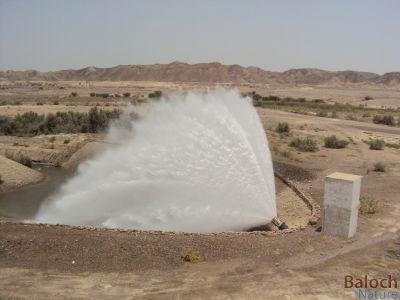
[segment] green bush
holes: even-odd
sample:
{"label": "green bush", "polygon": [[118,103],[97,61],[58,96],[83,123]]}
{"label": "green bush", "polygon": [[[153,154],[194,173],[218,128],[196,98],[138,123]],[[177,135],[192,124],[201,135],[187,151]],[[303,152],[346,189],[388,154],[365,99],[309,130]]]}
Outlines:
{"label": "green bush", "polygon": [[369,146],[369,149],[374,150],[382,150],[384,148],[385,144],[384,140],[380,139],[374,139],[368,142]]}
{"label": "green bush", "polygon": [[62,142],[65,144],[69,144],[70,143],[70,139],[68,139],[70,138],[66,139]]}
{"label": "green bush", "polygon": [[317,145],[317,144],[312,138],[308,137],[306,138],[296,138],[291,141],[289,145],[292,147],[294,147],[300,151],[305,152],[315,152],[318,150]]}
{"label": "green bush", "polygon": [[162,96],[162,92],[160,91],[156,91],[154,92],[149,94],[148,97],[151,98],[160,98]]}
{"label": "green bush", "polygon": [[349,143],[347,140],[343,140],[339,139],[334,135],[327,137],[324,140],[325,148],[337,149],[341,149],[346,147]]}
{"label": "green bush", "polygon": [[131,96],[131,93],[127,92],[122,95],[127,98]]}
{"label": "green bush", "polygon": [[290,132],[290,128],[288,123],[284,122],[285,123],[279,123],[276,129],[276,132],[281,133],[288,133]]}
{"label": "green bush", "polygon": [[390,126],[394,126],[395,125],[395,121],[393,116],[391,115],[375,115],[373,118],[373,123],[378,124],[382,124]]}
{"label": "green bush", "polygon": [[379,162],[378,162],[374,164],[374,168],[373,171],[378,172],[385,172],[385,165],[383,163]]}
{"label": "green bush", "polygon": [[90,93],[90,97],[95,97],[96,95],[96,93],[92,92]]}
{"label": "green bush", "polygon": [[77,97],[78,95],[78,93],[76,92],[72,92],[71,95],[73,97]]}
{"label": "green bush", "polygon": [[15,118],[11,118],[0,116],[0,134],[7,135],[34,136],[40,134],[74,133],[96,133],[101,131],[106,128],[111,120],[119,117],[120,111],[116,110],[108,111],[98,110],[98,108],[94,106],[88,113],[72,112],[58,112],[55,114],[51,113],[47,115],[40,115],[34,112],[27,112],[21,115],[17,115]]}

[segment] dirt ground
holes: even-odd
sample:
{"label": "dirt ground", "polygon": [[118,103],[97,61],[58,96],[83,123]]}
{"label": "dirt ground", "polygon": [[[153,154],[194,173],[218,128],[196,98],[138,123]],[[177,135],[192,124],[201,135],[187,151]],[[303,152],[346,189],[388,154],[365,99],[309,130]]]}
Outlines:
{"label": "dirt ground", "polygon": [[43,174],[16,162],[1,155],[0,156],[0,172],[2,184],[0,186],[0,192],[3,192],[24,187],[38,183],[45,179]]}
{"label": "dirt ground", "polygon": [[[386,147],[380,151],[371,150],[363,140],[374,137],[393,143],[400,143],[400,128],[355,121],[323,118],[265,109],[257,109],[271,145],[291,152],[290,158],[273,152],[274,168],[289,177],[318,203],[322,205],[324,182],[324,176],[336,171],[362,175],[362,195],[375,199],[378,203],[378,211],[371,215],[360,215],[357,235],[350,239],[327,236],[317,231],[319,224],[293,233],[276,235],[266,232],[206,234],[196,234],[149,232],[8,223],[0,223],[0,299],[356,299],[356,289],[344,289],[344,275],[351,275],[361,277],[366,274],[375,278],[391,275],[400,279],[400,185],[400,149]],[[311,136],[317,140],[319,151],[312,153],[297,152],[289,145],[290,139],[297,137]],[[346,149],[326,149],[323,145],[323,138],[332,134],[351,141]],[[200,263],[184,262],[181,257],[183,249],[192,249],[199,252],[202,258]],[[293,130],[289,136],[281,136],[273,131],[279,122],[288,122]],[[382,173],[372,171],[375,162],[382,162],[386,167],[386,172]]]}

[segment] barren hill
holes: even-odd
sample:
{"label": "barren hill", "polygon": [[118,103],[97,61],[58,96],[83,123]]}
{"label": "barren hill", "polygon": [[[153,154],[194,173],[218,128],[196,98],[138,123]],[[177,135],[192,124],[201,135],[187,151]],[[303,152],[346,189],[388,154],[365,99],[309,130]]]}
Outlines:
{"label": "barren hill", "polygon": [[337,85],[356,84],[369,85],[400,86],[400,72],[393,72],[380,75],[374,73],[351,71],[339,71],[335,72],[311,68],[297,69],[293,69],[283,72],[274,72],[268,71],[255,67],[243,67],[239,65],[225,65],[215,62],[209,63],[189,64],[181,62],[173,62],[169,64],[137,65],[123,65],[107,68],[88,67],[76,70],[63,70],[51,72],[41,72],[33,70],[21,71],[0,71],[0,80],[19,81],[35,80],[54,81],[76,80],[83,81],[147,81],[180,82],[223,83],[273,83],[293,85],[298,84],[323,85]]}

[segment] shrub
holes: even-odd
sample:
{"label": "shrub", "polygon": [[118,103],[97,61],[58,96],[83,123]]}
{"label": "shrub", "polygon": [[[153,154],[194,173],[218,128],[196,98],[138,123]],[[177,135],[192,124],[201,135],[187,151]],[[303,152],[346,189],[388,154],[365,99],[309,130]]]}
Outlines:
{"label": "shrub", "polygon": [[32,162],[30,158],[21,153],[15,154],[13,154],[6,152],[6,156],[7,158],[15,161],[30,168],[32,167]]}
{"label": "shrub", "polygon": [[63,143],[65,144],[69,144],[70,143],[70,139],[65,139]]}
{"label": "shrub", "polygon": [[78,95],[78,93],[76,92],[72,92],[71,95],[73,97],[77,97]]}
{"label": "shrub", "polygon": [[289,145],[292,147],[294,147],[300,151],[305,152],[315,152],[318,150],[316,142],[311,138],[309,137],[305,138],[296,138],[291,141]]}
{"label": "shrub", "polygon": [[334,135],[327,137],[324,140],[325,148],[337,149],[341,149],[346,147],[349,143],[348,141],[339,139]]}
{"label": "shrub", "polygon": [[181,258],[185,261],[187,262],[196,263],[200,261],[201,259],[200,253],[197,251],[190,249],[184,249],[181,254]]}
{"label": "shrub", "polygon": [[360,207],[359,209],[361,214],[365,215],[368,214],[375,214],[378,210],[378,204],[376,200],[372,198],[363,196],[361,196],[360,201]]}
{"label": "shrub", "polygon": [[254,99],[256,100],[258,98],[257,96],[260,96],[262,101],[268,101],[277,102],[281,100],[280,97],[272,95],[270,96],[265,97],[261,97],[260,95],[256,94],[255,94],[253,98]]}
{"label": "shrub", "polygon": [[96,93],[92,92],[90,93],[90,97],[95,97],[96,95]]}
{"label": "shrub", "polygon": [[370,96],[365,96],[363,100],[366,101],[367,101],[374,99]]}
{"label": "shrub", "polygon": [[384,148],[385,144],[384,140],[380,139],[374,139],[368,142],[369,146],[369,149],[374,150],[382,150]]}
{"label": "shrub", "polygon": [[288,123],[284,122],[285,123],[279,123],[276,129],[276,132],[281,133],[288,133],[290,132],[290,128]]}
{"label": "shrub", "polygon": [[3,181],[1,174],[0,176],[0,185],[4,183],[4,179]]}
{"label": "shrub", "polygon": [[53,105],[59,105],[59,101],[55,100],[53,103]]}
{"label": "shrub", "polygon": [[390,126],[394,126],[395,125],[395,121],[393,116],[391,115],[375,115],[373,118],[373,123],[378,124],[382,124]]}
{"label": "shrub", "polygon": [[319,111],[317,114],[318,117],[328,117],[328,113],[325,111]]}
{"label": "shrub", "polygon": [[34,112],[27,112],[21,115],[11,118],[0,116],[0,134],[7,135],[34,136],[40,134],[74,133],[88,133],[86,132],[96,133],[106,128],[111,120],[119,117],[120,111],[116,110],[108,111],[98,110],[96,106],[90,110],[89,113],[69,112],[58,112],[55,114],[51,113],[46,116],[44,115],[40,115]]}
{"label": "shrub", "polygon": [[374,164],[374,168],[373,171],[378,172],[385,172],[385,165],[383,163],[379,162],[378,162]]}
{"label": "shrub", "polygon": [[292,152],[288,150],[282,150],[278,147],[273,145],[272,150],[276,155],[280,155],[281,156],[289,159],[292,160],[294,159]]}
{"label": "shrub", "polygon": [[51,136],[53,137],[50,137],[49,141],[52,143],[56,141],[56,137],[55,136]]}
{"label": "shrub", "polygon": [[400,142],[399,144],[393,143],[386,143],[385,141],[385,146],[396,149],[400,149]]}
{"label": "shrub", "polygon": [[156,91],[154,92],[149,94],[148,97],[151,98],[160,98],[162,96],[162,92],[160,91]]}
{"label": "shrub", "polygon": [[43,105],[43,102],[42,101],[38,101],[37,100],[36,105],[41,106],[39,105]]}
{"label": "shrub", "polygon": [[277,154],[280,154],[282,157],[287,158],[292,160],[293,159],[293,155],[291,151],[287,150],[282,150]]}
{"label": "shrub", "polygon": [[131,96],[131,93],[127,92],[122,95],[127,98]]}

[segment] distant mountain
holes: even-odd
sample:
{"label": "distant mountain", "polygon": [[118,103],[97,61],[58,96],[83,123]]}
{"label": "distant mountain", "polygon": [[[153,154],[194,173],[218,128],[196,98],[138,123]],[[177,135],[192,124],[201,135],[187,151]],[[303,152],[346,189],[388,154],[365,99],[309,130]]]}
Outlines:
{"label": "distant mountain", "polygon": [[66,81],[70,80],[79,81],[147,81],[180,82],[219,83],[271,83],[293,85],[297,84],[320,85],[339,85],[358,84],[392,86],[400,86],[400,72],[393,72],[382,75],[367,72],[347,71],[340,71],[334,72],[312,68],[294,69],[283,72],[274,72],[268,71],[255,67],[243,67],[239,65],[226,65],[216,62],[209,63],[189,64],[181,62],[173,62],[169,64],[137,65],[123,65],[107,68],[88,67],[83,69],[75,70],[63,70],[51,72],[41,72],[33,70],[21,71],[0,71],[0,80],[18,81],[23,80]]}

